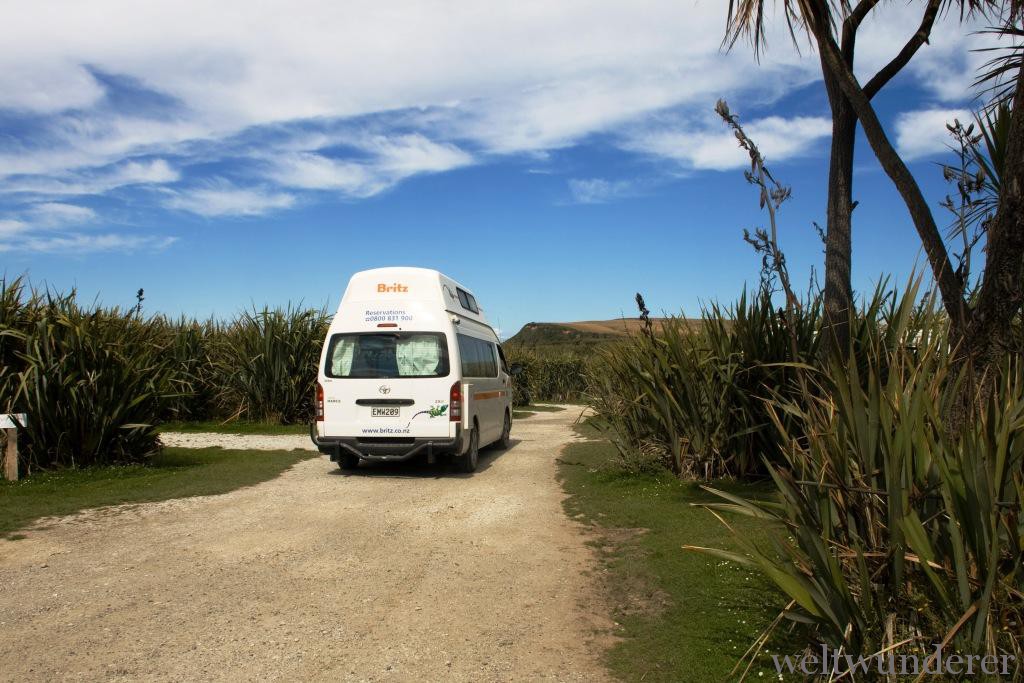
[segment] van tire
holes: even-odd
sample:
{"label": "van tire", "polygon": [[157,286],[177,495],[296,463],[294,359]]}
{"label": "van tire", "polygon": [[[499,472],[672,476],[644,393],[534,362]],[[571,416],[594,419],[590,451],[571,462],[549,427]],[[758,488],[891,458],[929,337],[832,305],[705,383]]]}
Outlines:
{"label": "van tire", "polygon": [[358,456],[341,452],[338,459],[338,464],[340,469],[348,471],[355,470],[358,466],[360,459]]}
{"label": "van tire", "polygon": [[477,468],[479,457],[479,431],[475,422],[474,427],[470,433],[470,442],[466,452],[456,457],[455,462],[457,470],[464,473],[473,473]]}
{"label": "van tire", "polygon": [[497,448],[504,450],[508,449],[510,445],[511,417],[509,410],[505,412],[503,429],[500,438],[495,444]]}

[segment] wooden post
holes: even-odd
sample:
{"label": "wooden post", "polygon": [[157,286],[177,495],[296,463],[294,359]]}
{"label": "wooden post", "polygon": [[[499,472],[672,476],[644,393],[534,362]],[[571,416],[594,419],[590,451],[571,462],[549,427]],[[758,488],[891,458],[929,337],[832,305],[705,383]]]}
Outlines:
{"label": "wooden post", "polygon": [[4,459],[4,478],[15,482],[19,477],[18,445],[17,430],[19,426],[24,426],[26,422],[26,416],[22,414],[12,415],[0,414],[0,427],[4,433],[5,438]]}
{"label": "wooden post", "polygon": [[13,428],[7,428],[3,430],[5,434],[5,452],[4,475],[6,479],[13,481],[18,480],[18,457],[17,430]]}

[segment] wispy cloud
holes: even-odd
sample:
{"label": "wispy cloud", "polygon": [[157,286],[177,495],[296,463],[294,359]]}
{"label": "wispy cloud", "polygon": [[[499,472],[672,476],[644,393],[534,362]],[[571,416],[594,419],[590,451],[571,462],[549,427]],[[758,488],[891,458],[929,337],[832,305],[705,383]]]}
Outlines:
{"label": "wispy cloud", "polygon": [[96,219],[96,212],[91,208],[77,205],[58,202],[47,202],[33,205],[29,208],[27,213],[32,217],[33,224],[46,228],[85,223]]}
{"label": "wispy cloud", "polygon": [[256,187],[240,188],[222,180],[207,185],[174,192],[163,202],[167,208],[185,211],[207,217],[246,216],[255,216],[290,207],[295,203],[294,195]]}
{"label": "wispy cloud", "polygon": [[[46,4],[26,4],[0,24],[0,106],[13,130],[0,138],[0,189],[5,205],[154,188],[142,201],[208,216],[255,215],[294,206],[303,192],[327,191],[351,198],[371,197],[417,174],[446,172],[506,155],[537,156],[588,140],[609,140],[625,149],[670,160],[690,171],[730,169],[745,162],[730,135],[703,117],[717,97],[770,102],[820,78],[817,57],[792,49],[782,16],[769,20],[770,59],[758,64],[747,46],[721,52],[722,4],[652,0],[637,7],[612,0],[524,1],[478,11],[472,2],[438,5],[417,0],[351,5],[322,0],[256,4],[227,0],[214,7],[194,0],[160,0],[127,6],[115,0],[70,4],[55,15]],[[950,15],[939,20],[932,43],[913,60],[909,72],[944,105],[958,106],[981,53],[969,52],[987,41]],[[886,63],[919,20],[919,7],[885,2],[872,13],[858,42],[858,71],[864,74]],[[827,131],[822,118],[764,118],[747,126],[771,162],[810,154]],[[579,196],[614,196],[620,189],[593,184]],[[908,150],[924,149],[908,138]],[[663,123],[667,111],[677,120]]]}
{"label": "wispy cloud", "polygon": [[141,185],[151,185],[171,183],[180,179],[180,173],[165,160],[161,159],[141,160],[131,160],[109,167],[75,173],[68,173],[52,176],[21,176],[6,180],[0,184],[0,193],[12,194],[19,193],[57,197],[68,197],[86,195],[100,195],[121,187]]}
{"label": "wispy cloud", "polygon": [[[437,143],[420,134],[407,134],[396,136],[373,135],[363,138],[346,138],[345,143],[361,151],[361,156],[356,160],[332,157],[324,153],[305,151],[276,154],[267,159],[268,169],[266,175],[269,180],[284,187],[311,190],[333,190],[349,197],[368,197],[378,193],[413,175],[422,173],[446,171],[473,163],[473,157],[453,144]],[[339,141],[335,139],[325,138],[316,141],[321,147]]]}
{"label": "wispy cloud", "polygon": [[571,196],[576,203],[585,204],[596,204],[605,203],[615,200],[634,196],[640,192],[639,184],[635,181],[629,180],[610,180],[599,178],[591,178],[587,179],[569,179],[568,185]]}
{"label": "wispy cloud", "polygon": [[23,233],[29,230],[31,226],[22,221],[14,219],[0,219],[0,245],[7,240],[7,239]]}
{"label": "wispy cloud", "polygon": [[895,124],[897,150],[905,159],[912,160],[948,152],[952,141],[946,126],[958,119],[966,125],[973,122],[973,115],[965,109],[952,109],[935,108],[901,113],[897,118]]}
{"label": "wispy cloud", "polygon": [[0,218],[0,252],[58,253],[77,254],[110,251],[132,252],[162,250],[174,243],[177,238],[169,236],[146,235],[106,232],[100,233],[93,230],[99,218],[94,210],[85,206],[61,202],[41,202],[27,205],[17,215]]}
{"label": "wispy cloud", "polygon": [[3,93],[2,106],[9,109],[20,110],[37,114],[47,114],[69,109],[81,109],[95,104],[104,96],[104,90],[88,70],[74,60],[54,55],[48,57],[37,54],[32,55],[33,62],[31,71],[11,67],[0,69],[0,93]]}
{"label": "wispy cloud", "polygon": [[[66,253],[77,254],[113,251],[125,252],[156,251],[165,249],[178,240],[174,237],[163,237],[117,234],[91,234],[80,233],[67,235],[47,235],[25,236],[15,240],[0,240],[0,252]],[[2,221],[0,221],[0,237],[2,234]]]}
{"label": "wispy cloud", "polygon": [[[720,123],[709,121],[698,127],[688,121],[675,126],[659,126],[639,129],[626,136],[622,144],[625,148],[678,162],[687,170],[726,170],[749,165],[749,156],[739,146],[733,133]],[[831,120],[821,117],[803,117],[785,118],[774,116],[743,123],[745,131],[758,146],[768,163],[779,162],[809,154],[817,142],[831,134]]]}
{"label": "wispy cloud", "polygon": [[333,159],[323,155],[309,152],[296,152],[288,154],[277,155],[269,163],[267,178],[280,185],[290,188],[313,190],[337,190],[348,196],[359,197],[370,196],[382,190],[387,185],[377,182],[362,164],[338,159]]}

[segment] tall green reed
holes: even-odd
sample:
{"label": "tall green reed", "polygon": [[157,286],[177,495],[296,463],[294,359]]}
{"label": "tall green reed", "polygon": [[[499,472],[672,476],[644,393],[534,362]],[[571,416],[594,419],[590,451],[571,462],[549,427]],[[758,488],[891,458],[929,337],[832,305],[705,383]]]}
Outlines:
{"label": "tall green reed", "polygon": [[810,362],[817,354],[821,309],[817,298],[796,309],[792,317],[774,307],[770,297],[763,293],[750,297],[745,291],[735,305],[725,309],[714,303],[703,310],[700,327],[694,329],[684,318],[669,317],[659,333],[635,335],[626,343],[604,348],[590,375],[589,399],[599,422],[606,427],[625,462],[654,464],[660,461],[680,475],[692,477],[751,476],[763,472],[763,454],[775,450],[776,438],[763,399],[777,391],[793,395],[801,392],[794,365]]}
{"label": "tall green reed", "polygon": [[176,390],[172,382],[175,369],[167,350],[167,340],[133,314],[113,308],[81,308],[73,296],[45,296],[33,321],[16,332],[25,348],[17,352],[17,386],[6,400],[16,411],[28,413],[28,423],[22,431],[26,443],[25,464],[28,470],[58,466],[70,467],[140,461],[154,453],[159,446],[154,421]]}
{"label": "tall green reed", "polygon": [[221,387],[217,399],[223,411],[234,411],[227,417],[289,424],[311,420],[318,362],[328,323],[327,311],[289,307],[282,309],[264,309],[243,312],[215,338],[212,353],[212,370]]}
{"label": "tall green reed", "polygon": [[850,326],[857,331],[849,358],[803,369],[815,394],[803,400],[777,395],[765,402],[779,438],[778,452],[764,461],[778,491],[777,501],[749,501],[709,488],[727,501],[712,508],[776,520],[781,530],[766,548],[739,537],[743,554],[696,548],[759,568],[793,602],[783,616],[806,627],[810,639],[857,655],[888,651],[931,653],[933,643],[943,643],[964,654],[1013,654],[1020,664],[1024,613],[1024,520],[1020,508],[1024,490],[1024,368],[1021,359],[1007,359],[997,383],[998,390],[976,400],[970,428],[953,437],[944,425],[944,407],[962,379],[955,374],[944,318],[930,297],[921,305],[913,287],[904,296],[875,301],[870,310],[884,320],[872,324],[866,316]]}

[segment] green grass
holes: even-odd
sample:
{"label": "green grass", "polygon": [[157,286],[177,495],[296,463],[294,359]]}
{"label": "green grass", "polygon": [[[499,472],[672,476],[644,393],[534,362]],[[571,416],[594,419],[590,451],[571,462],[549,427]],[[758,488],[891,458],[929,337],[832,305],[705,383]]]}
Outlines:
{"label": "green grass", "polygon": [[514,419],[525,419],[533,416],[538,413],[526,410],[514,410],[512,415]]}
{"label": "green grass", "polygon": [[[568,513],[595,526],[601,539],[598,548],[606,570],[601,579],[622,639],[609,650],[606,662],[613,674],[627,681],[724,681],[739,678],[729,674],[736,662],[784,604],[782,596],[751,570],[705,555],[681,549],[684,544],[737,550],[730,533],[706,510],[692,503],[719,502],[692,483],[682,482],[668,473],[632,475],[616,470],[610,463],[615,459],[615,448],[604,439],[568,445],[560,459],[560,477],[569,496],[565,504]],[[729,515],[728,522],[749,537],[764,537],[770,529],[763,521]],[[778,680],[770,659],[763,653],[749,675],[749,680]],[[770,495],[767,487],[718,482],[716,486],[734,493],[763,497]],[[771,643],[767,649],[775,653],[800,652],[800,646]],[[592,438],[594,431],[588,424],[579,431]]]}
{"label": "green grass", "polygon": [[147,465],[138,465],[43,472],[16,482],[0,481],[0,537],[18,538],[13,532],[42,517],[72,514],[84,509],[129,503],[151,502],[184,497],[219,494],[272,479],[298,462],[317,455],[306,451],[241,451],[235,450],[166,448]]}
{"label": "green grass", "polygon": [[308,424],[299,424],[285,425],[270,423],[247,422],[239,421],[224,423],[216,421],[202,421],[198,422],[167,422],[159,426],[159,432],[179,432],[190,433],[209,432],[223,434],[257,434],[264,435],[309,434],[310,429]]}

